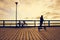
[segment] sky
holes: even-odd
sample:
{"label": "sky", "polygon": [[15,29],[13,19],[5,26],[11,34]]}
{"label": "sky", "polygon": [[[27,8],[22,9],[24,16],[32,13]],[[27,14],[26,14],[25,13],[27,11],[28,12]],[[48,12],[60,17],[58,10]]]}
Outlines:
{"label": "sky", "polygon": [[16,6],[15,2],[18,2],[17,9],[17,18],[18,20],[22,19],[26,19],[26,20],[30,19],[34,20],[35,19],[39,19],[42,14],[45,20],[60,20],[60,0],[0,0],[0,20],[15,20],[16,18]]}

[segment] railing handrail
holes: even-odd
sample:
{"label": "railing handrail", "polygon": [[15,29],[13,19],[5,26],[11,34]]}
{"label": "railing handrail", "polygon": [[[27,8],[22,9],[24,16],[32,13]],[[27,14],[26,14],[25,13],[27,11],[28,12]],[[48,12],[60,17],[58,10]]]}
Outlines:
{"label": "railing handrail", "polygon": [[[38,20],[16,20],[19,21],[40,21]],[[0,20],[1,21],[17,21],[15,20]],[[60,20],[43,20],[46,21],[60,21]]]}

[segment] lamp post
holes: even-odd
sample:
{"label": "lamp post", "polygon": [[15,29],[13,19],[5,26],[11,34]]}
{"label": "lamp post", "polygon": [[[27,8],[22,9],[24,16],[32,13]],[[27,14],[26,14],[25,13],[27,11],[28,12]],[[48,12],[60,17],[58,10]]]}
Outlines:
{"label": "lamp post", "polygon": [[17,6],[18,2],[15,2],[16,6],[16,28],[17,26]]}

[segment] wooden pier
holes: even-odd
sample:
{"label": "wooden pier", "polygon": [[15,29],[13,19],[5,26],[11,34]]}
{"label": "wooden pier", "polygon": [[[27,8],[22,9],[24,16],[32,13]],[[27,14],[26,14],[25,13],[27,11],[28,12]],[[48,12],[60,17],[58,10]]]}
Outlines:
{"label": "wooden pier", "polygon": [[0,40],[60,40],[60,27],[47,27],[46,31],[43,29],[39,30],[41,31],[39,32],[37,27],[33,28],[0,28]]}

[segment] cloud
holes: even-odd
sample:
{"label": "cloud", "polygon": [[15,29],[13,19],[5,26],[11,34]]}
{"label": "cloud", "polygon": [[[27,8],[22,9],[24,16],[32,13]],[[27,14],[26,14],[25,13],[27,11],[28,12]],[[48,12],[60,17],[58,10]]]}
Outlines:
{"label": "cloud", "polygon": [[56,19],[60,19],[60,14],[58,13],[51,12],[53,13],[49,12],[46,12],[48,13],[44,14],[44,18],[47,19],[51,19],[52,20]]}
{"label": "cloud", "polygon": [[60,10],[60,0],[53,0],[52,2],[53,4],[48,6],[48,8],[50,8],[56,10]]}
{"label": "cloud", "polygon": [[[35,19],[36,18],[36,19],[39,19],[40,18],[40,15],[44,15],[44,17],[45,19],[57,19],[58,16],[58,19],[60,19],[59,17],[60,17],[59,15],[60,15],[60,0],[0,0],[0,14],[2,14],[0,15],[1,19],[5,19],[4,17],[1,17],[1,15],[8,17],[6,19],[15,19],[15,13],[16,11],[15,11],[16,9],[15,9],[16,8],[15,1],[18,1],[18,7],[17,8],[18,8],[18,19],[21,19],[21,18],[24,19],[25,18],[25,19],[30,19],[31,18],[31,19]],[[8,16],[10,16],[9,18]],[[50,17],[48,18],[48,17]],[[49,16],[48,16],[49,15]],[[24,17],[23,17],[24,16]],[[56,17],[56,18],[55,17]]]}
{"label": "cloud", "polygon": [[31,4],[41,1],[39,0],[20,0],[21,2],[21,3],[29,5],[30,4]]}

